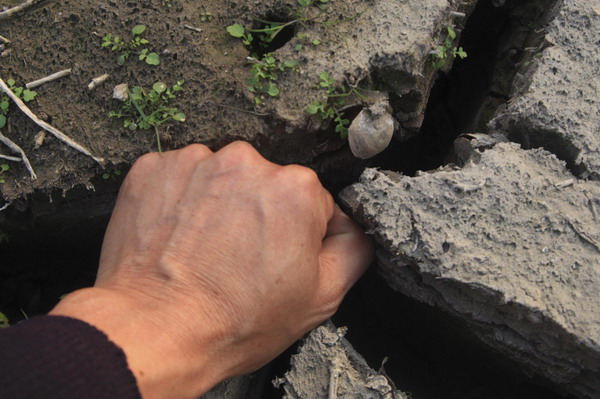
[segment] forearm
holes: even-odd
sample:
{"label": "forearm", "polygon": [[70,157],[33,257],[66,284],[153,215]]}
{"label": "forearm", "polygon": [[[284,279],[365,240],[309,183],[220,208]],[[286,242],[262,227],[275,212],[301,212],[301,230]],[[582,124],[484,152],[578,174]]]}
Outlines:
{"label": "forearm", "polygon": [[[142,302],[110,290],[99,288],[89,288],[71,293],[53,309],[50,314],[70,317],[85,321],[102,331],[125,353],[129,368],[135,377],[138,386],[144,399],[161,398],[196,398],[226,377],[220,374],[216,364],[208,364],[208,356],[181,352],[182,344],[176,337],[168,336],[160,326],[175,322],[166,317],[153,321],[156,306],[152,301]],[[210,348],[206,348],[206,354],[210,353]]]}
{"label": "forearm", "polygon": [[79,320],[64,317],[42,316],[28,320],[6,329],[0,329],[0,384],[1,396],[13,399],[42,397],[50,399],[91,398],[140,398],[135,378],[128,368],[125,355],[121,349],[109,340],[106,335],[94,327]]}

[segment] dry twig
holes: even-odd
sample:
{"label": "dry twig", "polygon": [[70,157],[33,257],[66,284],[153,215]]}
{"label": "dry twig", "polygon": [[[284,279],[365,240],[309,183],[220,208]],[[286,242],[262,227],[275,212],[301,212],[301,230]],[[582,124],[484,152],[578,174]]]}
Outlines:
{"label": "dry twig", "polygon": [[203,31],[202,29],[194,27],[195,26],[188,25],[184,25],[185,28],[199,33],[202,33]]}
{"label": "dry twig", "polygon": [[44,0],[27,0],[27,1],[5,11],[1,12],[0,13],[0,21],[10,18],[16,14]]}
{"label": "dry twig", "polygon": [[3,36],[0,35],[0,42],[5,43],[3,44],[8,44],[12,42],[7,38]]}
{"label": "dry twig", "polygon": [[7,161],[20,162],[22,161],[22,159],[17,157],[8,156],[0,154],[0,159],[7,160]]}
{"label": "dry twig", "polygon": [[334,359],[333,363],[330,368],[330,377],[328,393],[328,399],[337,399],[338,381],[339,381],[340,369],[335,359]]}
{"label": "dry twig", "polygon": [[23,163],[29,172],[32,180],[36,180],[37,176],[30,163],[25,152],[18,145],[8,138],[1,133],[0,134],[0,142],[5,145],[14,152],[19,154]]}
{"label": "dry twig", "polygon": [[92,158],[101,165],[104,165],[104,159],[95,156],[91,154],[90,150],[77,143],[65,134],[37,117],[24,103],[21,99],[12,92],[6,84],[3,79],[0,78],[0,87],[26,115],[35,123],[40,127],[50,133],[67,145],[76,150]]}
{"label": "dry twig", "polygon": [[94,90],[97,86],[101,84],[110,78],[110,75],[108,74],[104,74],[95,78],[94,78],[88,86],[88,90]]}
{"label": "dry twig", "polygon": [[70,74],[73,70],[69,68],[50,75],[45,77],[26,84],[26,89],[31,89],[39,86],[48,82],[50,82],[66,76]]}

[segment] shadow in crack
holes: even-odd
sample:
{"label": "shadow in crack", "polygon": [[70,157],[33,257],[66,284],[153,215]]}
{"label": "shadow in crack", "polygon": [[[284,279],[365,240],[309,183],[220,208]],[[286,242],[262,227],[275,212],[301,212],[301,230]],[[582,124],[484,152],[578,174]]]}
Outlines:
{"label": "shadow in crack", "polygon": [[334,320],[337,326],[349,326],[348,339],[357,351],[364,356],[372,368],[378,370],[384,358],[388,358],[385,369],[400,391],[411,394],[413,399],[556,399],[566,398],[541,385],[542,381],[532,379],[520,370],[518,365],[507,360],[482,343],[462,324],[438,310],[410,299],[392,290],[372,268],[346,298]]}

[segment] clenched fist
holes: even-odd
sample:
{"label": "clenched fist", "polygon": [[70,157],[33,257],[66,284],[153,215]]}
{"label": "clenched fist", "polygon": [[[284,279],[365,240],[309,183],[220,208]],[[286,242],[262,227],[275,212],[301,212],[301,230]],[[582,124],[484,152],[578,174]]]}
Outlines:
{"label": "clenched fist", "polygon": [[124,182],[105,237],[97,280],[94,287],[78,291],[66,297],[50,314],[79,318],[101,329],[126,353],[129,365],[145,398],[196,398],[225,378],[255,370],[270,361],[305,333],[334,314],[345,294],[362,274],[372,258],[371,241],[339,210],[312,170],[298,166],[279,166],[265,160],[249,145],[238,141],[215,153],[201,145],[193,145],[178,151],[145,155],[136,162]]}

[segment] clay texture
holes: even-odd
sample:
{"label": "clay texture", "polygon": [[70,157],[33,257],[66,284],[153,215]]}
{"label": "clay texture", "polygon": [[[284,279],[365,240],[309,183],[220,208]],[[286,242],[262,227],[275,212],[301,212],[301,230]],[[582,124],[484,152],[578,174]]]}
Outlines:
{"label": "clay texture", "polygon": [[548,27],[545,42],[540,48],[534,49],[529,66],[518,76],[513,85],[513,99],[501,110],[490,124],[493,130],[504,133],[527,148],[544,147],[566,161],[569,167],[575,174],[600,180],[600,47],[597,42],[600,35],[600,16],[597,11],[600,6],[599,0],[567,0],[560,2]]}
{"label": "clay texture", "polygon": [[342,192],[343,201],[371,232],[382,247],[378,254],[379,263],[391,286],[409,296],[444,309],[467,321],[484,341],[526,366],[528,370],[540,374],[581,397],[594,398],[600,395],[600,213],[600,187],[594,182],[577,181],[556,157],[542,150],[524,151],[515,144],[500,144],[482,154],[479,163],[470,163],[461,170],[442,170],[413,178],[369,169],[362,175],[361,182]]}

